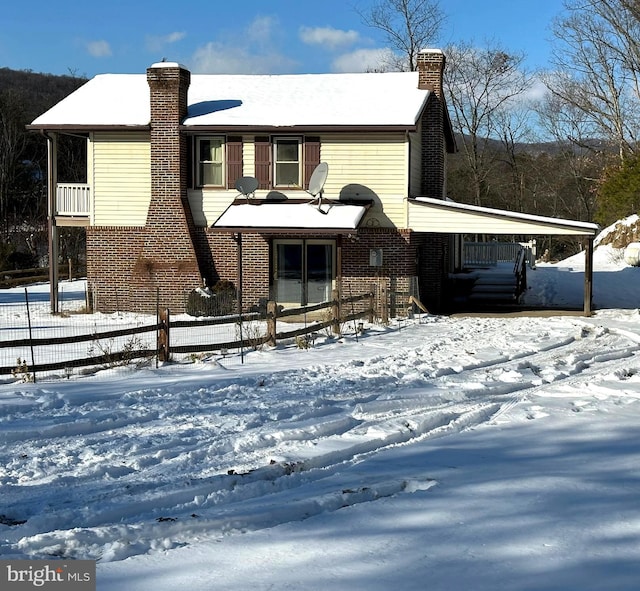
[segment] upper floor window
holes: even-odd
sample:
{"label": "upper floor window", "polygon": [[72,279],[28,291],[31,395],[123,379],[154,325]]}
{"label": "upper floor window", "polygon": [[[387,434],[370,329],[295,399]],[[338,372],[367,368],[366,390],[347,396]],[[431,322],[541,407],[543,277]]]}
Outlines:
{"label": "upper floor window", "polygon": [[196,139],[197,169],[197,177],[196,181],[198,186],[216,186],[220,187],[224,186],[224,137],[200,137]]}
{"label": "upper floor window", "polygon": [[302,179],[301,138],[295,137],[273,137],[274,163],[274,186],[279,187],[302,187]]}

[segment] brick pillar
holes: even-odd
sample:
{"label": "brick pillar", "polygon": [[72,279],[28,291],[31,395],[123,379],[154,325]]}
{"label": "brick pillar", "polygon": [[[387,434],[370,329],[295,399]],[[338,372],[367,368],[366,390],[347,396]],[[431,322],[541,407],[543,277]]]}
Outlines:
{"label": "brick pillar", "polygon": [[151,184],[151,199],[144,231],[144,244],[134,268],[132,286],[141,308],[148,308],[149,299],[155,302],[157,289],[160,295],[160,305],[176,312],[184,312],[185,291],[201,286],[202,280],[192,236],[194,225],[187,197],[187,139],[180,131],[180,126],[187,113],[187,93],[190,82],[190,72],[176,63],[159,63],[151,66],[147,71],[147,80],[150,88]]}
{"label": "brick pillar", "polygon": [[440,199],[445,198],[445,154],[446,148],[444,134],[445,103],[443,92],[443,75],[445,64],[445,55],[439,50],[422,50],[417,57],[417,67],[419,74],[418,88],[430,90],[432,94],[429,98],[422,120],[422,161],[421,192],[423,196]]}

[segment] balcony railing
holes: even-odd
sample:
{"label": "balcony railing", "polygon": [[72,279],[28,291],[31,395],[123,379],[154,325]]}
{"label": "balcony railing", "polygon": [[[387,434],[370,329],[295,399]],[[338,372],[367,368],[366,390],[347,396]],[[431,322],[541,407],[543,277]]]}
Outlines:
{"label": "balcony railing", "polygon": [[535,268],[536,246],[536,240],[525,243],[521,243],[499,242],[495,241],[487,242],[464,242],[464,263],[465,267],[488,267],[495,266],[500,262],[509,262],[516,261],[521,251],[524,251],[524,255],[525,261],[531,268]]}
{"label": "balcony railing", "polygon": [[56,215],[63,216],[90,216],[90,185],[79,183],[65,183],[63,184],[57,184],[56,197]]}

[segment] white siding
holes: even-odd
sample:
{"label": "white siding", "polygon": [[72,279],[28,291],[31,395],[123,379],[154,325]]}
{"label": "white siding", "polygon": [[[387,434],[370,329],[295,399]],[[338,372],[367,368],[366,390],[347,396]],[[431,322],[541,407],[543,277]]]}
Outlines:
{"label": "white siding", "polygon": [[188,191],[188,197],[195,224],[199,226],[211,226],[233,201],[238,194],[237,190],[211,189],[193,189]]}
{"label": "white siding", "polygon": [[467,211],[435,206],[423,203],[421,204],[409,202],[409,228],[419,232],[438,232],[442,233],[471,234],[542,235],[594,235],[595,231],[571,225],[571,220],[564,224],[562,218],[546,223],[539,221],[519,218],[517,214],[506,211],[498,213],[491,213]]}
{"label": "white siding", "polygon": [[366,219],[376,218],[375,225],[406,227],[407,217],[407,199],[409,180],[408,141],[404,132],[384,134],[330,134],[321,137],[321,160],[328,163],[329,171],[324,194],[329,198],[371,198],[375,201],[373,207]]}
{"label": "white siding", "polygon": [[[324,196],[331,199],[346,198],[374,199],[374,206],[363,223],[373,225],[407,227],[407,200],[409,181],[409,140],[404,132],[368,134],[332,134],[321,136],[321,160],[328,163],[329,173],[324,189]],[[196,223],[200,225],[212,225],[238,195],[236,189],[224,190],[193,189],[188,192]],[[243,136],[243,175],[254,176],[255,148],[253,136]],[[303,198],[309,195],[299,190],[278,190],[290,198]],[[256,198],[264,198],[269,191],[256,191]]]}
{"label": "white siding", "polygon": [[254,136],[243,136],[243,175],[252,177],[255,176],[255,171],[254,167],[255,159],[255,151]]}
{"label": "white siding", "polygon": [[92,134],[89,145],[89,168],[94,197],[92,224],[100,226],[144,226],[151,197],[150,159],[150,141],[149,134],[144,132],[123,132],[113,133],[101,132]]}

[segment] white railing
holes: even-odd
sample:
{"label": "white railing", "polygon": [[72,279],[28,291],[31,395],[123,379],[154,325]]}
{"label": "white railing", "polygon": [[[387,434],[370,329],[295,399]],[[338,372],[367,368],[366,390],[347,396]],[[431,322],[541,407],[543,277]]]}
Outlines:
{"label": "white railing", "polygon": [[464,242],[464,265],[467,267],[476,267],[493,266],[497,265],[498,259],[498,250],[496,242]]}
{"label": "white railing", "polygon": [[62,216],[90,216],[90,185],[79,183],[65,183],[63,184],[57,184],[56,191],[56,214]]}
{"label": "white railing", "polygon": [[464,242],[464,265],[467,267],[480,267],[495,266],[500,262],[511,262],[516,260],[521,250],[525,251],[525,260],[531,268],[535,268],[535,239],[527,243],[497,242],[498,241],[486,242]]}

